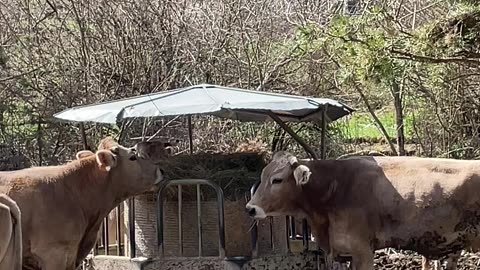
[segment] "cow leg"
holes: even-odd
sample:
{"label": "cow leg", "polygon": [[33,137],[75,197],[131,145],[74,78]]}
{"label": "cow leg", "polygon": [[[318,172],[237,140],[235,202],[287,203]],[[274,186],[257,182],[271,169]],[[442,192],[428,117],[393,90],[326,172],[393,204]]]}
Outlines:
{"label": "cow leg", "polygon": [[64,259],[57,257],[58,258],[53,258],[44,264],[44,266],[42,270],[76,270],[75,264],[73,263],[69,263]]}
{"label": "cow leg", "polygon": [[459,251],[455,253],[448,256],[448,258],[446,262],[446,266],[445,269],[448,270],[456,270],[457,268],[457,264],[459,259],[461,255],[461,251]]}
{"label": "cow leg", "polygon": [[355,254],[352,254],[352,270],[374,270],[374,255],[373,251],[368,251],[364,252]]}
{"label": "cow leg", "polygon": [[[431,267],[431,260],[430,260],[427,258],[423,256],[422,257],[422,270],[429,270],[433,269]],[[439,269],[434,269],[437,270]]]}
{"label": "cow leg", "polygon": [[38,257],[42,258],[42,270],[76,270],[75,262],[75,258],[68,254],[77,254],[71,250],[68,250],[68,247],[59,247],[57,248],[51,248],[48,250],[44,250],[41,253],[37,252]]}

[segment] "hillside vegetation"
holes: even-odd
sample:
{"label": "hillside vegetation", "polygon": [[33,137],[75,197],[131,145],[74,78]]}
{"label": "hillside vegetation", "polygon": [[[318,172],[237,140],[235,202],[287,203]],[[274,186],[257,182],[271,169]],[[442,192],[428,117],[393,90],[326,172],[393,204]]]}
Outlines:
{"label": "hillside vegetation", "polygon": [[[86,124],[84,129],[77,125],[61,123],[52,118],[53,114],[69,107],[198,84],[208,83],[267,91],[335,98],[357,109],[354,115],[332,124],[328,136],[328,155],[333,158],[346,153],[371,149],[393,155],[408,155],[437,156],[471,159],[480,157],[480,68],[480,9],[475,1],[389,1],[385,0],[365,1],[214,0],[196,1],[189,0],[141,1],[36,0],[32,1],[4,0],[0,4],[0,148],[4,161],[21,155],[32,165],[55,164],[73,158],[74,152],[83,148],[82,134],[86,135],[88,145],[93,148],[100,137],[119,134],[124,129],[126,139],[151,135],[168,123],[168,127],[159,132],[160,137],[181,139],[179,152],[188,150],[186,120],[182,117],[162,120],[134,121],[129,129],[113,126]],[[232,152],[239,149],[270,149],[272,140],[276,148],[300,152],[300,148],[273,124],[243,123],[208,117],[194,117],[194,132],[195,151],[218,152]],[[319,127],[312,124],[294,124],[293,128],[319,150]]]}

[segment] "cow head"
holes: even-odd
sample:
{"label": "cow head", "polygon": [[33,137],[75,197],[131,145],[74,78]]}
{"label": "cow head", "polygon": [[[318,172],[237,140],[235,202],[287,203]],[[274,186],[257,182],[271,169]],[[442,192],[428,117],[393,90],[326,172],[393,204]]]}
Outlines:
{"label": "cow head", "polygon": [[250,201],[246,205],[247,212],[253,217],[257,219],[262,219],[268,216],[289,215],[297,214],[299,204],[301,196],[302,188],[309,181],[311,174],[310,169],[304,165],[300,165],[296,157],[286,152],[277,152],[273,157],[272,161],[263,169],[261,176],[261,183]]}
{"label": "cow head", "polygon": [[[111,138],[106,138],[100,142],[99,149],[95,154],[98,166],[101,170],[109,173],[114,182],[114,184],[124,190],[129,190],[130,193],[134,193],[147,191],[163,180],[164,174],[162,169],[158,166],[157,161],[150,158],[141,151],[136,151],[137,147],[128,148],[120,145]],[[86,152],[84,153],[80,152],[77,155],[77,159],[90,155]]]}
{"label": "cow head", "polygon": [[163,159],[171,155],[173,151],[173,148],[177,145],[178,141],[173,142],[151,141],[143,141],[135,144],[135,149],[141,157],[159,162]]}

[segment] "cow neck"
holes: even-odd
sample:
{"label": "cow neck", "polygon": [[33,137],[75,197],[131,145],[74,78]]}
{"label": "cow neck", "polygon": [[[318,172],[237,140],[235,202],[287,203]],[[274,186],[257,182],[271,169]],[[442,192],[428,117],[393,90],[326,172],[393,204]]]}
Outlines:
{"label": "cow neck", "polygon": [[339,171],[338,163],[334,160],[314,160],[316,161],[311,161],[306,164],[310,169],[312,173],[309,182],[302,186],[302,199],[305,203],[301,204],[307,209],[303,209],[307,213],[322,212],[327,211],[332,207],[334,202],[336,193],[342,184],[340,174],[343,172]]}
{"label": "cow neck", "polygon": [[89,222],[93,222],[107,215],[116,204],[118,200],[116,199],[109,173],[101,170],[98,166],[95,155],[93,156],[69,163],[67,171],[73,177],[64,177],[66,188],[71,191],[72,195],[78,204],[83,210],[85,217]]}

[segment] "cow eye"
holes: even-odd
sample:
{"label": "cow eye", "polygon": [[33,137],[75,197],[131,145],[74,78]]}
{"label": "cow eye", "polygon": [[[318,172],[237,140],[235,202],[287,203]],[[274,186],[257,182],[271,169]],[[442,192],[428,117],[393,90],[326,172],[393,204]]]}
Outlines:
{"label": "cow eye", "polygon": [[132,161],[138,160],[137,159],[136,155],[132,155],[129,159]]}
{"label": "cow eye", "polygon": [[276,178],[272,180],[272,184],[278,184],[282,182],[284,180],[280,178]]}

